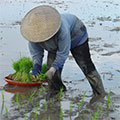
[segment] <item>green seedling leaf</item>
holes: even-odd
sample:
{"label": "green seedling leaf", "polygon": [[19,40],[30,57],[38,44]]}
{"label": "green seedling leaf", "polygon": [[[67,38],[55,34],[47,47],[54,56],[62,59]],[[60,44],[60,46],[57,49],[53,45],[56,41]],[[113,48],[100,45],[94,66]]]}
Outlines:
{"label": "green seedling leaf", "polygon": [[61,107],[60,112],[60,120],[63,120],[63,111]]}
{"label": "green seedling leaf", "polygon": [[93,118],[95,119],[93,120],[98,120],[102,111],[102,109],[101,104],[100,104],[97,109],[97,110],[94,114]]}
{"label": "green seedling leaf", "polygon": [[73,107],[74,102],[72,102],[74,101],[70,102],[70,113],[72,113]]}
{"label": "green seedling leaf", "polygon": [[46,99],[44,102],[45,111],[47,111],[48,107]]}
{"label": "green seedling leaf", "polygon": [[40,72],[44,74],[47,72],[47,64],[43,64],[41,68],[41,71]]}
{"label": "green seedling leaf", "polygon": [[4,101],[4,93],[2,88],[1,92],[2,96],[2,101]]}
{"label": "green seedling leaf", "polygon": [[35,106],[35,110],[34,119],[36,119],[38,114],[37,115],[37,111],[39,107],[38,105],[36,108]]}
{"label": "green seedling leaf", "polygon": [[43,80],[48,78],[48,76],[44,73],[39,73],[38,75],[38,79],[39,78]]}
{"label": "green seedling leaf", "polygon": [[51,120],[50,116],[49,115],[48,120]]}
{"label": "green seedling leaf", "polygon": [[83,96],[81,100],[79,105],[78,106],[79,109],[82,105],[83,104],[86,93],[86,90],[83,94]]}
{"label": "green seedling leaf", "polygon": [[5,107],[6,115],[8,118],[8,110],[6,104]]}
{"label": "green seedling leaf", "polygon": [[40,88],[38,96],[40,96],[42,92],[42,88]]}
{"label": "green seedling leaf", "polygon": [[112,101],[111,97],[110,99],[111,89],[107,96],[107,102],[106,100],[107,104],[107,110],[109,108],[112,102]]}
{"label": "green seedling leaf", "polygon": [[20,109],[20,105],[19,98],[19,94],[17,92],[16,97],[16,101],[18,105],[19,111]]}
{"label": "green seedling leaf", "polygon": [[60,90],[59,97],[60,101],[63,93],[63,88],[61,88]]}
{"label": "green seedling leaf", "polygon": [[33,68],[33,64],[32,60],[28,57],[23,57],[21,58],[17,61],[13,62],[12,66],[13,68],[16,72],[10,75],[9,77],[14,80],[24,82],[31,82],[32,81],[32,77],[30,73],[29,73],[32,68]]}
{"label": "green seedling leaf", "polygon": [[52,104],[54,104],[53,99],[54,98],[50,98],[50,104],[54,105]]}
{"label": "green seedling leaf", "polygon": [[9,75],[9,78],[16,81],[25,82],[38,82],[42,80],[47,79],[48,76],[45,74],[47,70],[47,64],[43,64],[41,68],[41,70],[37,77],[38,78],[34,78],[30,73],[31,69],[32,71],[33,65],[33,61],[28,57],[23,57],[18,60],[14,62],[13,62],[12,66],[15,71],[15,73]]}
{"label": "green seedling leaf", "polygon": [[25,113],[24,120],[27,120],[27,115]]}
{"label": "green seedling leaf", "polygon": [[31,102],[34,95],[35,95],[36,91],[35,89],[31,95],[30,94],[29,102]]}

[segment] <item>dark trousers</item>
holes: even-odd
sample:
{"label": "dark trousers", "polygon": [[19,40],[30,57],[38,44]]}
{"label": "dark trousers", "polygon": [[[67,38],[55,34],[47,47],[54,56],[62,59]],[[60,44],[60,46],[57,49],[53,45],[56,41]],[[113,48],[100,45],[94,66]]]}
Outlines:
{"label": "dark trousers", "polygon": [[[93,63],[91,59],[91,58],[88,42],[88,38],[87,41],[81,45],[76,47],[72,49],[71,48],[71,52],[76,62],[83,72],[84,74],[87,78],[92,88],[94,94],[98,94],[100,95],[105,93],[101,78],[100,77],[100,76],[97,71],[94,64]],[[57,54],[53,53],[49,52],[48,54],[48,58],[47,63],[49,69],[51,65],[55,59],[56,55]],[[55,79],[57,79],[61,80],[61,75],[62,69],[60,69],[60,70],[56,72],[56,76]]]}
{"label": "dark trousers", "polygon": [[86,42],[81,45],[76,47],[72,49],[71,48],[71,52],[76,62],[86,76],[88,74],[95,70],[95,67],[91,59],[90,53],[89,49],[88,40]]}

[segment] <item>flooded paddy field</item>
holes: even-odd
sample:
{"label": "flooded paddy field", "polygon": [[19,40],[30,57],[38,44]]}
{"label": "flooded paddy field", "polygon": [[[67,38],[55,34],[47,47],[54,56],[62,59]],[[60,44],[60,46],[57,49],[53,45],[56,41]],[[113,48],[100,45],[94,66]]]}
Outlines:
{"label": "flooded paddy field", "polygon": [[[120,120],[120,56],[120,13],[119,15],[120,7],[120,1],[118,0],[60,0],[1,0],[0,3],[0,67],[0,120],[58,120],[93,120],[98,118],[98,120]],[[63,93],[62,92],[53,98],[48,100],[48,87],[46,83],[43,87],[21,87],[7,84],[4,80],[4,77],[13,72],[12,65],[13,61],[18,60],[22,56],[30,56],[28,48],[27,41],[21,36],[20,31],[20,24],[21,20],[27,12],[31,9],[42,4],[46,5],[50,5],[54,7],[62,13],[70,13],[74,14],[80,18],[86,25],[89,36],[89,41],[91,56],[97,69],[99,72],[103,81],[104,86],[107,93],[112,92],[104,98],[96,97],[92,96],[92,91],[88,82],[82,72],[78,67],[70,54],[65,64],[62,76],[63,81],[67,88],[67,91]],[[46,55],[43,61],[46,62]]]}

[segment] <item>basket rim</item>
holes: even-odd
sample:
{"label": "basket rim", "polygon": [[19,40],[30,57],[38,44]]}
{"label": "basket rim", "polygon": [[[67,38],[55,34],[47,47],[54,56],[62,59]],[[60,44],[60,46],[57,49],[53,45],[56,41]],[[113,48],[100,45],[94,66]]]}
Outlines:
{"label": "basket rim", "polygon": [[[17,82],[13,80],[9,79],[9,77],[7,76],[5,77],[4,78],[4,79],[7,83],[15,85],[26,86],[33,86],[42,85],[43,82]],[[46,82],[47,80],[48,79],[43,80]]]}

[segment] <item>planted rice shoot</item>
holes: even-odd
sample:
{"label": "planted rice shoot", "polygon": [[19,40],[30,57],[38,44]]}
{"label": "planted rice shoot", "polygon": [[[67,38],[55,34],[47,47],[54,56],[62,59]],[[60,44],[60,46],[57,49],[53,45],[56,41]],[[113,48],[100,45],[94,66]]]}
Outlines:
{"label": "planted rice shoot", "polygon": [[4,101],[4,93],[2,88],[1,92],[2,96],[2,101]]}
{"label": "planted rice shoot", "polygon": [[107,104],[107,110],[109,108],[112,102],[112,101],[111,97],[110,99],[111,89],[107,96],[107,102],[106,100]]}
{"label": "planted rice shoot", "polygon": [[50,116],[49,115],[48,120],[51,120]]}
{"label": "planted rice shoot", "polygon": [[70,115],[71,113],[72,115],[73,107],[74,102],[72,102],[74,101],[70,102]]}
{"label": "planted rice shoot", "polygon": [[52,104],[54,104],[53,98],[50,98],[50,104],[54,105]]}
{"label": "planted rice shoot", "polygon": [[60,110],[60,120],[63,120],[63,111],[61,107]]}
{"label": "planted rice shoot", "polygon": [[60,101],[63,93],[63,88],[61,88],[59,94],[59,99]]}
{"label": "planted rice shoot", "polygon": [[94,115],[94,120],[97,120],[100,116],[99,111],[97,110]]}
{"label": "planted rice shoot", "polygon": [[47,111],[48,107],[46,99],[45,99],[44,103],[45,111]]}
{"label": "planted rice shoot", "polygon": [[41,87],[38,94],[38,96],[40,96],[43,90],[42,89]]}
{"label": "planted rice shoot", "polygon": [[100,117],[102,110],[101,103],[98,107],[96,112],[92,115],[92,113],[90,113],[90,117],[89,120],[98,120]]}
{"label": "planted rice shoot", "polygon": [[101,110],[101,106],[102,105],[98,106],[97,110],[94,115],[94,120],[98,120],[100,116]]}
{"label": "planted rice shoot", "polygon": [[34,92],[30,95],[29,102],[31,102],[34,95],[35,95],[36,91],[35,89]]}
{"label": "planted rice shoot", "polygon": [[4,98],[4,93],[2,88],[1,92],[2,98],[2,103],[1,114],[2,114],[4,107],[4,101],[5,103]]}
{"label": "planted rice shoot", "polygon": [[39,107],[38,105],[36,108],[35,106],[35,110],[34,119],[36,119],[38,114],[37,115],[37,111]]}
{"label": "planted rice shoot", "polygon": [[20,105],[19,98],[19,94],[17,92],[16,97],[16,101],[18,105],[18,109],[20,110]]}
{"label": "planted rice shoot", "polygon": [[83,104],[86,93],[86,90],[83,94],[82,98],[78,106],[79,109],[82,105]]}
{"label": "planted rice shoot", "polygon": [[6,104],[5,107],[6,115],[8,118],[8,110]]}
{"label": "planted rice shoot", "polygon": [[25,113],[24,120],[27,120],[27,115]]}
{"label": "planted rice shoot", "polygon": [[6,105],[5,105],[6,117],[8,117],[8,110]]}

